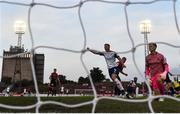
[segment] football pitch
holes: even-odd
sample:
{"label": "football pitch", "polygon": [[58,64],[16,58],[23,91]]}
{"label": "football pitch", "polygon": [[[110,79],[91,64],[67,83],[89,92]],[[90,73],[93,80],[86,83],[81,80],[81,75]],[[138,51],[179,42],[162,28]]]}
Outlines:
{"label": "football pitch", "polygon": [[[98,113],[150,113],[147,102],[139,103],[133,103],[121,101],[105,99],[101,99],[103,100],[99,100],[96,106],[95,112]],[[39,110],[40,113],[91,113],[93,105],[91,104],[78,107],[74,108],[70,108],[57,105],[51,103],[49,104],[45,104],[40,107]],[[152,102],[152,105],[155,112],[160,113],[180,113],[180,103],[177,101],[176,101],[169,99],[165,99],[163,102],[155,101]],[[94,97],[92,96],[60,96],[58,97],[41,97],[41,101],[54,101],[67,104],[70,105],[77,104],[85,102],[92,101]],[[37,98],[35,97],[0,97],[0,103],[5,105],[16,106],[25,106],[32,105],[37,103]],[[34,107],[30,109],[14,109],[2,108],[1,106],[0,111],[0,113],[35,113],[35,107]]]}

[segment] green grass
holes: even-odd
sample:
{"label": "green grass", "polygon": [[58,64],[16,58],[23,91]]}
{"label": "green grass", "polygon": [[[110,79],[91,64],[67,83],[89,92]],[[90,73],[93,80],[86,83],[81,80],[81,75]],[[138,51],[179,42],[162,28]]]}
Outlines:
{"label": "green grass", "polygon": [[[101,100],[97,103],[96,110],[95,112],[100,113],[145,113],[150,112],[148,106],[147,102],[141,103],[131,103],[120,101],[114,100],[110,100],[104,99],[102,100]],[[52,104],[46,104],[48,105],[43,105],[41,106],[39,111],[43,113],[87,113],[91,113],[92,108],[92,104],[76,108],[69,108],[56,105]],[[171,100],[166,98],[164,102],[153,101],[153,107],[155,111],[155,112],[159,113],[163,112],[164,113],[180,113],[180,103],[177,101]],[[35,104],[37,101],[36,97],[0,97],[0,103],[3,104],[15,106],[25,106]],[[75,104],[93,100],[93,97],[85,96],[79,96],[73,97],[67,96],[69,97],[64,97],[60,96],[62,97],[42,97],[41,100],[44,101],[50,101],[48,100],[60,102],[68,104]],[[35,112],[35,108],[30,109],[26,110],[16,110],[12,109],[0,108],[0,113],[4,112],[8,113],[12,113],[19,112],[19,113],[24,112]]]}

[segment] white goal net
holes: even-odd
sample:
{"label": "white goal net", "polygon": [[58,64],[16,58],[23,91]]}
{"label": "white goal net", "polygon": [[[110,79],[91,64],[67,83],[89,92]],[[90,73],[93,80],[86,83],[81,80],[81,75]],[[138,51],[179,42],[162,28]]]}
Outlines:
{"label": "white goal net", "polygon": [[[60,102],[52,101],[42,101],[39,94],[38,85],[36,77],[35,70],[33,62],[33,58],[31,56],[31,64],[33,75],[33,79],[37,96],[37,101],[35,104],[26,106],[13,106],[7,105],[0,103],[0,107],[4,108],[15,109],[20,109],[22,110],[27,109],[36,108],[36,113],[38,113],[41,106],[48,104],[53,104],[65,107],[78,107],[86,105],[91,104],[93,105],[92,109],[92,113],[96,112],[96,106],[98,102],[103,99],[107,99],[128,102],[137,103],[148,102],[148,105],[150,112],[155,113],[152,103],[154,99],[162,97],[174,100],[179,102],[180,100],[179,98],[174,97],[166,95],[153,96],[150,87],[144,77],[143,69],[144,65],[139,65],[138,60],[144,61],[144,51],[139,52],[143,56],[139,58],[136,56],[138,55],[137,51],[142,48],[142,50],[144,49],[144,45],[148,45],[143,41],[139,41],[133,36],[139,37],[137,31],[133,31],[136,29],[135,24],[131,20],[139,20],[138,16],[142,16],[148,13],[149,18],[153,16],[157,22],[153,22],[157,24],[161,20],[158,20],[156,16],[162,13],[166,14],[164,19],[168,24],[172,26],[162,26],[162,28],[166,28],[167,31],[161,31],[161,29],[156,30],[156,34],[160,34],[160,37],[167,37],[168,34],[171,39],[161,39],[157,38],[151,39],[151,41],[155,42],[159,45],[166,47],[170,47],[170,49],[167,53],[173,57],[173,52],[175,52],[175,55],[178,62],[174,62],[173,66],[180,61],[179,59],[178,59],[180,55],[178,51],[180,47],[180,30],[179,26],[180,12],[180,0],[73,0],[76,2],[66,2],[65,4],[61,4],[61,0],[26,0],[22,2],[15,0],[0,0],[0,7],[5,6],[10,7],[4,12],[11,12],[11,6],[22,7],[27,9],[24,18],[28,19],[27,20],[28,26],[29,39],[27,39],[28,44],[30,44],[30,50],[25,53],[20,54],[22,55],[28,53],[34,54],[33,53],[38,50],[50,52],[50,55],[53,56],[52,49],[55,53],[59,53],[59,56],[53,60],[48,60],[52,63],[49,63],[52,67],[65,53],[65,57],[70,60],[70,65],[82,65],[74,67],[75,70],[83,69],[85,73],[83,74],[90,76],[89,68],[98,64],[102,64],[106,66],[104,61],[99,61],[98,63],[99,58],[92,58],[93,61],[90,67],[86,63],[88,55],[87,47],[94,47],[101,48],[103,43],[107,41],[111,43],[116,47],[118,54],[122,55],[129,54],[128,56],[132,58],[132,64],[129,64],[136,70],[136,74],[140,76],[142,81],[145,81],[148,88],[148,95],[147,99],[126,99],[114,97],[110,97],[106,96],[98,97],[94,84],[91,77],[89,77],[92,89],[93,90],[76,90],[76,94],[81,94],[82,91],[93,95],[94,99],[91,101],[71,105]],[[63,23],[64,23],[63,28],[57,23],[57,26],[59,26],[59,30],[57,30],[51,26],[53,21],[54,15],[59,15],[58,19]],[[41,22],[47,18],[42,16],[47,13],[50,18],[51,16],[50,24],[45,21],[43,26],[37,24],[33,24],[34,21]],[[104,18],[104,12],[115,14],[113,18],[123,19],[121,20],[116,20],[115,22],[107,17]],[[167,9],[164,9],[157,13],[156,13],[157,7],[153,6],[158,4],[159,9],[165,7],[164,4],[168,4]],[[76,24],[68,23],[66,19],[70,20],[74,19],[78,22]],[[42,40],[38,40],[37,36],[42,33],[41,32],[45,34],[40,38],[38,38]],[[43,12],[35,13],[37,9],[41,9],[42,8]],[[96,18],[91,15],[91,10],[94,11]],[[74,36],[74,38],[63,38],[64,33],[66,37],[70,37]],[[63,13],[67,13],[67,18],[63,17]],[[167,12],[168,7],[172,11],[168,14]],[[61,65],[67,68],[66,63],[62,63]],[[129,12],[134,12],[135,8],[138,11],[134,14]],[[63,11],[57,14],[52,11],[59,11]],[[53,31],[58,31],[60,32],[54,35]],[[41,17],[40,19],[36,18],[37,19],[32,18],[37,16]],[[7,58],[12,58],[19,55],[10,56]],[[109,28],[111,24],[114,25],[114,28]],[[171,16],[171,19],[167,19],[166,16]],[[53,37],[58,37],[59,41],[56,39],[51,38]],[[101,38],[103,37],[107,37],[109,38],[99,39],[97,37]],[[145,8],[147,12],[144,14],[143,11]],[[127,10],[132,7],[136,7],[133,9]],[[18,13],[22,11],[22,9],[19,9]],[[126,38],[121,38],[124,34]],[[46,37],[51,37],[48,41]],[[4,58],[1,54],[0,59]],[[71,32],[62,32],[68,30]],[[81,62],[77,63],[76,59]],[[102,10],[104,6],[106,10]],[[62,12],[67,10],[70,12]],[[167,32],[171,30],[173,33]],[[89,23],[93,20],[94,23]],[[32,28],[37,28],[36,31]],[[0,22],[4,25],[6,23]],[[4,30],[0,29],[3,31],[7,30],[7,28]],[[130,68],[127,72],[132,70]],[[114,11],[115,12],[110,12],[110,10]],[[80,32],[76,33],[79,29]],[[87,12],[86,8],[89,8]],[[173,27],[173,30],[169,29]],[[108,29],[102,29],[107,27]],[[158,26],[160,29],[161,25]],[[73,54],[76,56],[71,56]],[[154,7],[156,10],[153,10]],[[143,7],[143,9],[139,8]],[[66,29],[66,25],[68,26]],[[47,73],[45,70],[45,74]],[[122,24],[123,22],[124,26]]]}

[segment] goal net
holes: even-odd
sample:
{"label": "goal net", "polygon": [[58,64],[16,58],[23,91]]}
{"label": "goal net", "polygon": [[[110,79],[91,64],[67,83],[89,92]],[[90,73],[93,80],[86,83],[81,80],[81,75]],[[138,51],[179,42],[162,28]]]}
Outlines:
{"label": "goal net", "polygon": [[[16,37],[12,32],[10,27],[16,19],[20,17],[26,21],[27,25],[27,33],[22,40],[24,45],[30,49],[25,52],[20,54],[22,55],[28,53],[33,54],[36,52],[45,53],[46,58],[45,65],[45,76],[47,82],[49,73],[55,67],[59,66],[60,72],[69,76],[73,76],[76,81],[80,75],[90,76],[89,70],[94,66],[98,66],[108,75],[106,64],[103,58],[91,55],[86,51],[87,47],[93,48],[99,50],[103,50],[103,44],[108,43],[112,44],[112,48],[121,56],[127,56],[128,59],[126,72],[130,75],[126,78],[122,77],[122,80],[130,81],[134,76],[138,76],[138,79],[146,84],[148,89],[148,94],[146,99],[126,99],[110,96],[103,96],[99,97],[96,91],[96,89],[91,77],[89,77],[91,86],[92,89],[76,89],[74,94],[84,94],[93,95],[94,99],[90,102],[87,102],[69,105],[60,102],[50,101],[43,101],[40,97],[38,86],[38,81],[36,78],[35,68],[33,62],[33,58],[30,59],[37,100],[36,104],[25,106],[11,106],[0,103],[0,107],[12,109],[28,109],[35,108],[37,113],[39,113],[39,108],[44,105],[49,104],[53,104],[65,107],[77,107],[89,104],[93,105],[91,111],[92,113],[96,112],[96,108],[97,104],[100,100],[105,99],[136,103],[148,102],[148,107],[151,113],[155,113],[152,102],[159,97],[171,99],[180,102],[179,98],[166,95],[153,96],[151,89],[146,80],[144,74],[144,47],[148,44],[144,41],[145,37],[148,38],[149,42],[157,42],[159,51],[165,53],[171,68],[179,67],[180,61],[179,57],[180,53],[180,30],[179,26],[180,12],[180,0],[0,0],[1,14],[0,21],[1,29],[1,51],[8,48],[12,44],[18,40],[11,37]],[[152,25],[153,31],[143,36],[139,30],[139,22],[146,18],[150,19],[156,27]],[[20,55],[16,55],[14,56],[8,56],[9,59]],[[0,54],[1,61],[4,57]]]}

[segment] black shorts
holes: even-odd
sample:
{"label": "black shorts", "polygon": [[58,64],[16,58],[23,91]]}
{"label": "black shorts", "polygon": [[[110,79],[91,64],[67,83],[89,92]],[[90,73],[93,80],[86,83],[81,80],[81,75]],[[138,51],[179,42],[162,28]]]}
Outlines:
{"label": "black shorts", "polygon": [[50,83],[51,85],[52,83],[55,88],[57,84],[56,80],[52,79]]}
{"label": "black shorts", "polygon": [[118,77],[119,71],[120,70],[116,67],[115,67],[108,69],[109,75],[112,80],[112,74],[116,74]]}

